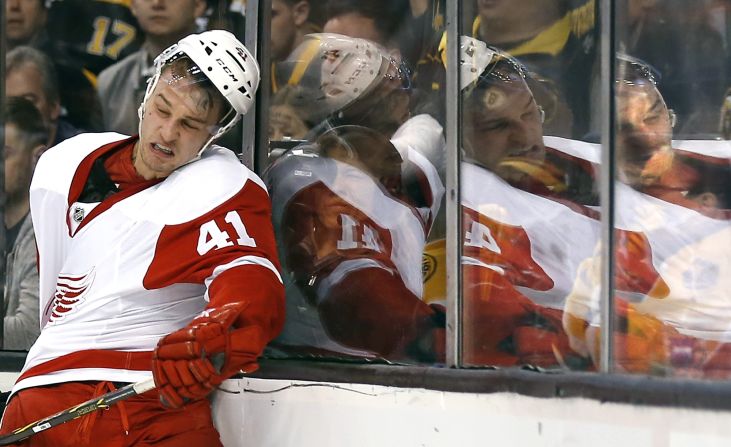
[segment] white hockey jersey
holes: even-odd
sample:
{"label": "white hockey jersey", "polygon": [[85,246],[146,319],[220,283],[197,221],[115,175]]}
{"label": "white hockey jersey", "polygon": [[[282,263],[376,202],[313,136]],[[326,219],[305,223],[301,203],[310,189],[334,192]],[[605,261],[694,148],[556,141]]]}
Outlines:
{"label": "white hockey jersey", "polygon": [[[464,162],[461,169],[462,179],[461,196],[464,234],[462,264],[493,270],[506,278],[516,289],[537,304],[555,309],[563,309],[565,298],[572,288],[579,264],[592,254],[599,235],[600,223],[596,215],[591,215],[591,208],[583,207],[587,212],[582,214],[563,203],[513,187],[495,174],[476,165]],[[598,145],[554,137],[545,137],[545,144],[555,150],[592,163],[598,160]]]}
{"label": "white hockey jersey", "polygon": [[[41,335],[30,351],[14,391],[28,387],[69,381],[94,380],[134,382],[151,377],[151,353],[160,338],[186,325],[205,308],[210,287],[222,273],[235,267],[253,269],[265,280],[281,281],[271,225],[270,202],[264,185],[257,176],[241,164],[231,151],[217,146],[207,149],[200,160],[183,166],[161,181],[135,185],[116,193],[99,203],[77,202],[95,160],[135,141],[120,134],[80,134],[47,151],[39,161],[31,187],[31,210],[39,252]],[[253,283],[248,292],[251,300],[260,293]]]}
{"label": "white hockey jersey", "polygon": [[[648,264],[656,273],[654,288],[655,293],[627,288],[616,292],[616,296],[626,299],[640,312],[654,317],[670,325],[683,334],[709,340],[731,342],[731,255],[729,251],[731,244],[731,222],[725,213],[718,212],[712,217],[684,204],[677,204],[642,193],[621,183],[616,183],[615,226],[618,230],[642,235],[646,242],[643,250],[633,249],[632,257],[636,262]],[[600,324],[598,249],[596,256],[585,261],[580,269],[575,286],[567,301],[567,311],[595,326]],[[731,145],[725,141],[674,141],[673,148],[714,158],[719,162],[731,159]],[[629,266],[617,265],[618,273],[638,274]]]}
{"label": "white hockey jersey", "polygon": [[[331,288],[342,287],[341,282],[350,272],[366,268],[380,268],[395,272],[408,290],[419,298],[422,294],[421,256],[427,235],[439,208],[444,189],[435,167],[419,152],[434,141],[443,141],[439,125],[431,118],[421,116],[407,124],[414,129],[402,128],[391,141],[403,159],[416,173],[424,190],[423,195],[427,200],[423,207],[416,207],[391,194],[372,176],[349,164],[295,149],[275,162],[264,176],[272,195],[274,225],[283,264],[287,297],[287,319],[285,328],[275,344],[303,347],[305,352],[332,352],[360,356],[373,356],[373,353],[347,347],[333,340],[327,335],[313,302],[326,295]],[[312,297],[306,297],[301,287],[296,284],[295,278],[310,277],[315,290]],[[378,293],[378,285],[374,284],[374,293]]]}

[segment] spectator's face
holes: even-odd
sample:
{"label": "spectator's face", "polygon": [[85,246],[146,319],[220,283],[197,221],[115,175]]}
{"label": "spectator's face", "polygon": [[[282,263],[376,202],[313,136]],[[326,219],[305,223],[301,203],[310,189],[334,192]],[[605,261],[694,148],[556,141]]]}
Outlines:
{"label": "spectator's face", "polygon": [[617,146],[619,166],[627,182],[632,185],[650,183],[658,178],[669,167],[672,129],[669,111],[659,92],[653,84],[647,82],[639,84],[619,83],[617,87],[617,106],[618,120]]}
{"label": "spectator's face", "polygon": [[283,60],[289,55],[296,45],[297,34],[299,29],[306,23],[309,15],[309,1],[300,1],[293,4],[285,0],[272,0],[271,25],[271,54],[272,60],[277,61]]}
{"label": "spectator's face", "polygon": [[28,147],[28,143],[22,138],[22,134],[14,124],[9,123],[5,127],[4,158],[5,156],[5,191],[7,199],[11,201],[24,198],[30,185],[32,176],[34,161],[34,148]]}
{"label": "spectator's face", "polygon": [[42,4],[42,0],[5,0],[6,15],[5,20],[5,34],[9,42],[14,46],[28,43],[33,37],[46,23],[46,11]]}
{"label": "spectator's face", "polygon": [[308,131],[308,127],[291,106],[287,105],[275,105],[270,108],[270,121],[269,138],[273,141],[280,141],[286,138],[293,139],[303,139]]}
{"label": "spectator's face", "polygon": [[156,37],[168,37],[175,40],[182,34],[190,32],[194,29],[195,19],[204,13],[206,5],[205,0],[133,0],[131,4],[131,10],[143,31],[148,35]]}
{"label": "spectator's face", "polygon": [[54,125],[60,114],[60,106],[59,102],[50,100],[43,89],[43,78],[40,71],[33,65],[25,64],[6,74],[5,83],[5,92],[7,96],[15,96],[24,97],[34,104],[41,113],[47,125]]}
{"label": "spectator's face", "polygon": [[559,3],[555,0],[543,0],[539,1],[531,0],[478,0],[477,3],[478,14],[483,18],[496,19],[501,19],[509,21],[528,21],[535,17],[545,16],[547,13],[547,7]]}
{"label": "spectator's face", "polygon": [[367,39],[382,46],[386,45],[385,39],[378,30],[373,19],[365,17],[356,13],[350,13],[330,18],[324,25],[323,32],[340,34],[352,37]]}
{"label": "spectator's face", "polygon": [[211,135],[218,118],[221,104],[207,95],[205,91],[195,85],[186,85],[187,77],[171,83],[171,73],[168,69],[162,75],[146,104],[141,124],[141,132],[140,139],[134,149],[134,164],[138,173],[147,179],[166,177],[176,169],[195,158],[200,150]]}
{"label": "spectator's face", "polygon": [[545,153],[542,136],[541,113],[527,85],[521,80],[515,80],[504,85],[496,85],[474,91],[469,98],[465,100],[465,120],[463,145],[467,156],[479,164],[491,170],[498,170],[500,163],[510,157],[518,157],[542,161]]}

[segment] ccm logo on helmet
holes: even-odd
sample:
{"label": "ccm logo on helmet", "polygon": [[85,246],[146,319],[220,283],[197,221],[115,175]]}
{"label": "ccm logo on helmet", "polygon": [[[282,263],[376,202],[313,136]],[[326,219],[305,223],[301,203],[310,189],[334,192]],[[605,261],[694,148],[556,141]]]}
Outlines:
{"label": "ccm logo on helmet", "polygon": [[244,49],[240,47],[236,47],[236,50],[239,56],[241,56],[244,61],[248,60],[248,56]]}
{"label": "ccm logo on helmet", "polygon": [[219,58],[220,59],[216,59],[216,61],[230,77],[231,78],[233,82],[238,82],[238,80],[228,66]]}

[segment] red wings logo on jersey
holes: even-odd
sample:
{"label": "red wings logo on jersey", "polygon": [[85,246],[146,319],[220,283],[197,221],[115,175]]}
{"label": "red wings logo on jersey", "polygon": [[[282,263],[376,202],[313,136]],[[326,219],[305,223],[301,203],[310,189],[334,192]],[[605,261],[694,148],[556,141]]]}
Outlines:
{"label": "red wings logo on jersey", "polygon": [[94,268],[82,275],[59,274],[54,296],[47,307],[44,314],[47,320],[47,324],[56,324],[70,314],[74,313],[78,308],[80,304],[84,302],[84,296],[93,282],[95,274]]}

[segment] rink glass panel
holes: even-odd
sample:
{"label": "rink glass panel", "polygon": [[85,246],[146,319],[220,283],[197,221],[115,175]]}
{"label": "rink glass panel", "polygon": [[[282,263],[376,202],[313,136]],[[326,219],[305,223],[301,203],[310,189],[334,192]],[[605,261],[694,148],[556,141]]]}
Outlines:
{"label": "rink glass panel", "polygon": [[614,371],[685,378],[728,379],[730,371],[731,289],[729,281],[731,230],[729,193],[731,185],[731,153],[728,94],[729,68],[728,30],[729,10],[725,2],[693,2],[662,1],[649,5],[618,5],[615,41],[619,52],[616,68],[616,173],[615,214]]}
{"label": "rink glass panel", "polygon": [[408,2],[383,2],[382,10],[357,2],[343,2],[323,11],[316,10],[317,2],[311,2],[309,19],[302,4],[276,0],[271,3],[270,78],[261,84],[269,95],[269,151],[262,174],[272,196],[274,221],[287,296],[287,320],[282,334],[267,348],[267,357],[297,357],[430,365],[445,362],[446,324],[444,259],[445,235],[444,215],[445,111],[444,103],[445,71],[439,48],[444,32],[444,4],[425,2],[425,9],[412,13]]}

